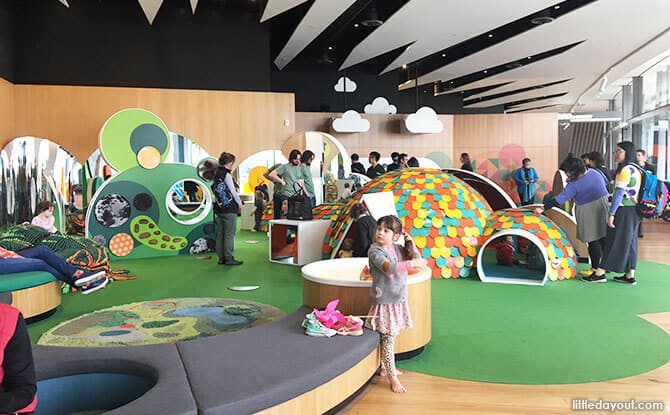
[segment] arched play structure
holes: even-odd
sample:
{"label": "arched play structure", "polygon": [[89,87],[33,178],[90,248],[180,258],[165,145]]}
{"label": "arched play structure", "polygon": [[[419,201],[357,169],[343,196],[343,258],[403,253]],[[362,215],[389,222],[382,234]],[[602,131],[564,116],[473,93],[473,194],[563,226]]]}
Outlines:
{"label": "arched play structure", "polygon": [[517,207],[516,203],[513,200],[499,185],[490,179],[477,173],[465,170],[454,168],[447,168],[443,170],[464,181],[480,193],[487,201],[493,210],[497,210]]}

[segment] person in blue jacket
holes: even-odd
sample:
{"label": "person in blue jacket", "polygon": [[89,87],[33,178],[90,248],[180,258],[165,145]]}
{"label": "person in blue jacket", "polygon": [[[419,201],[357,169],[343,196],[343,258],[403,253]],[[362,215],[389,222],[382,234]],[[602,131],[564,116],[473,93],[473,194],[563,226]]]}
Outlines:
{"label": "person in blue jacket", "polygon": [[536,191],[536,184],[539,179],[539,177],[535,169],[531,165],[531,160],[528,158],[524,158],[522,162],[522,166],[513,173],[513,178],[516,183],[519,196],[521,201],[520,205],[528,205],[533,203]]}

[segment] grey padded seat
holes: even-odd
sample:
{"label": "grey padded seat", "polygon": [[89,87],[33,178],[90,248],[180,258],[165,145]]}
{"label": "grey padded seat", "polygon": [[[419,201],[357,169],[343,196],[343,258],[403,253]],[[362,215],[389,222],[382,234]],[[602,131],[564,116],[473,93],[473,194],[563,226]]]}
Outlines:
{"label": "grey padded seat", "polygon": [[[144,346],[91,348],[43,346],[37,345],[33,346],[36,374],[38,381],[57,377],[89,373],[120,373],[145,377],[153,380],[157,383],[147,392],[139,398],[111,411],[105,413],[109,415],[131,414],[136,415],[194,415],[198,413],[185,371],[176,346],[172,344],[156,344]],[[77,392],[69,391],[67,399],[73,399]]]}
{"label": "grey padded seat", "polygon": [[303,307],[284,318],[253,328],[223,335],[177,343],[200,414],[250,414],[277,405],[311,390],[329,381],[350,369],[377,348],[379,344],[379,334],[366,329],[363,336],[335,336],[331,338],[319,338],[306,336],[300,322],[311,309]]}

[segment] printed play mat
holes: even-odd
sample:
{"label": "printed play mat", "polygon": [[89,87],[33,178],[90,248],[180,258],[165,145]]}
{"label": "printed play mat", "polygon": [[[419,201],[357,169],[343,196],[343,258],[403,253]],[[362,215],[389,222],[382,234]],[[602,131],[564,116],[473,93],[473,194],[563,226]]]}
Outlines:
{"label": "printed play mat", "polygon": [[284,312],[272,306],[254,302],[223,298],[174,298],[169,299],[141,302],[116,306],[86,314],[58,325],[43,334],[37,343],[42,345],[88,347],[153,344],[158,343],[169,343],[216,335],[257,326],[285,316]]}

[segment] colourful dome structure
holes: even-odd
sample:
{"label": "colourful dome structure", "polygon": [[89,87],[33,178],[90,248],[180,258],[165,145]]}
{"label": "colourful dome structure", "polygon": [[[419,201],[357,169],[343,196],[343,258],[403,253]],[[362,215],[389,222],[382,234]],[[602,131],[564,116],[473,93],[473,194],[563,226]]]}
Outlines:
{"label": "colourful dome structure", "polygon": [[574,278],[576,274],[578,260],[573,247],[566,233],[555,223],[545,215],[537,215],[532,211],[521,209],[505,209],[496,211],[489,217],[480,246],[484,245],[489,238],[501,231],[509,229],[517,229],[525,231],[534,236],[540,241],[547,255],[548,271],[548,278],[553,281]]}
{"label": "colourful dome structure", "polygon": [[408,168],[387,173],[367,183],[342,209],[337,220],[332,222],[324,237],[323,254],[324,259],[334,257],[352,222],[349,214],[352,204],[360,202],[363,193],[392,192],[394,196],[395,206],[404,228],[413,238],[423,257],[426,258],[435,278],[468,277],[476,257],[480,241],[484,231],[487,219],[491,212],[489,205],[472,187],[448,173],[433,169]]}
{"label": "colourful dome structure", "polygon": [[312,208],[313,218],[315,220],[328,220],[335,221],[338,219],[340,211],[343,209],[344,205],[343,203],[323,203],[325,204],[318,205]]}

